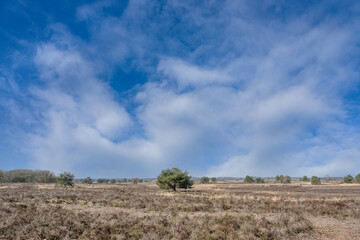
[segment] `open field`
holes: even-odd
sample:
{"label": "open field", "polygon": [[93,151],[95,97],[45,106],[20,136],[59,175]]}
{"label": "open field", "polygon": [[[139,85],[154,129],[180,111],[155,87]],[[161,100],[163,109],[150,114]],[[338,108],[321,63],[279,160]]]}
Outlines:
{"label": "open field", "polygon": [[0,239],[168,239],[360,239],[360,184],[326,184],[318,186],[298,183],[288,184],[246,184],[235,182],[220,182],[216,184],[196,184],[193,189],[174,192],[159,190],[155,183],[129,184],[98,184],[93,187],[79,183],[73,188],[55,187],[51,184],[0,184]]}

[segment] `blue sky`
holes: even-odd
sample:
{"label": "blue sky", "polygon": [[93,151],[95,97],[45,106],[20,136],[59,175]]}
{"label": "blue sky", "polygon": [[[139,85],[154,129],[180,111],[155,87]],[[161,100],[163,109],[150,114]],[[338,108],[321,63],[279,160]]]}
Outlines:
{"label": "blue sky", "polygon": [[272,176],[276,174],[334,176],[360,173],[360,127],[359,62],[360,4],[356,1],[147,1],[16,1],[4,0],[0,5],[0,168],[7,170],[15,168],[49,169],[57,173],[70,170],[78,177],[155,177],[162,169],[176,166],[188,170],[193,176]]}

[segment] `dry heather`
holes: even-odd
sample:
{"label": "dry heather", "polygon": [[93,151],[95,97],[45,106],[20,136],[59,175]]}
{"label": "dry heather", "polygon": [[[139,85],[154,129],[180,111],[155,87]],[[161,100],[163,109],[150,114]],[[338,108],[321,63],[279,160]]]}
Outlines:
{"label": "dry heather", "polygon": [[93,188],[83,185],[78,185],[74,188],[62,188],[49,185],[33,185],[29,184],[0,186],[0,239],[149,239],[341,239],[342,234],[346,231],[343,239],[360,239],[359,225],[360,217],[360,186],[328,186],[262,185],[255,185],[220,183],[211,185],[197,185],[191,190],[175,192],[159,190],[152,184],[124,185],[97,185]]}

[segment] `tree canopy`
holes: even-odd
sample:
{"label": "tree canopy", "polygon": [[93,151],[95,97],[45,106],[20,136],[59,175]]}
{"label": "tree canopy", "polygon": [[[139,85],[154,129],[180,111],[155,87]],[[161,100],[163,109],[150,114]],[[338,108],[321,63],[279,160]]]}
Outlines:
{"label": "tree canopy", "polygon": [[181,169],[175,168],[171,168],[173,169],[167,169],[163,170],[157,178],[157,185],[162,189],[171,189],[176,192],[176,188],[185,188],[183,189],[191,188],[194,183],[191,179],[191,176],[189,176],[187,171],[183,172]]}

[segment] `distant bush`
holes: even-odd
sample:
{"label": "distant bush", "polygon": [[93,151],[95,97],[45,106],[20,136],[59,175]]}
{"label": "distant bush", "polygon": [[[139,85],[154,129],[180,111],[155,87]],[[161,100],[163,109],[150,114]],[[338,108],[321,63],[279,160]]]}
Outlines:
{"label": "distant bush", "polygon": [[348,174],[348,175],[344,177],[344,183],[352,183],[354,179],[351,174]]}
{"label": "distant bush", "polygon": [[244,182],[247,183],[254,183],[255,181],[256,180],[252,177],[247,175],[244,179]]}
{"label": "distant bush", "polygon": [[200,183],[205,184],[210,182],[210,181],[209,177],[204,176],[204,178],[203,176],[200,180]]}
{"label": "distant bush", "polygon": [[69,172],[65,172],[61,174],[60,175],[57,179],[57,184],[61,185],[66,187],[67,186],[73,187],[74,185],[74,175]]}
{"label": "distant bush", "polygon": [[113,184],[116,183],[116,179],[111,179],[110,182],[111,183]]}
{"label": "distant bush", "polygon": [[264,179],[260,177],[259,177],[255,179],[256,183],[264,183]]}
{"label": "distant bush", "polygon": [[282,175],[277,175],[275,178],[275,183],[283,183],[284,181],[284,176]]}
{"label": "distant bush", "polygon": [[292,183],[291,182],[291,177],[289,176],[285,176],[283,182],[283,183],[288,184]]}
{"label": "distant bush", "polygon": [[321,183],[320,177],[314,176],[312,176],[311,180],[311,184],[314,185],[320,185]]}
{"label": "distant bush", "polygon": [[307,176],[302,176],[304,177],[300,180],[305,182],[309,181],[309,178]]}
{"label": "distant bush", "polygon": [[109,181],[109,179],[103,178],[99,178],[98,180],[97,178],[97,183],[108,183]]}
{"label": "distant bush", "polygon": [[93,180],[89,177],[88,177],[84,179],[83,178],[81,182],[87,184],[92,184],[93,182]]}
{"label": "distant bush", "polygon": [[51,172],[47,170],[39,170],[19,169],[13,169],[15,170],[5,171],[0,170],[0,182],[13,183],[23,183],[27,182],[32,183],[52,183],[56,182],[56,178],[54,174]]}
{"label": "distant bush", "polygon": [[275,183],[283,183],[290,184],[291,182],[291,178],[290,176],[278,175],[275,177]]}
{"label": "distant bush", "polygon": [[134,178],[129,181],[133,183],[133,184],[137,184],[143,182],[143,180],[138,178]]}
{"label": "distant bush", "polygon": [[171,169],[167,169],[163,170],[157,178],[157,184],[160,188],[165,189],[171,189],[176,192],[176,188],[183,188],[188,189],[186,188],[191,188],[194,183],[191,179],[191,176],[188,176],[188,172],[187,171],[183,172],[183,171],[177,168],[173,168]]}
{"label": "distant bush", "polygon": [[360,183],[360,173],[355,176],[356,183]]}
{"label": "distant bush", "polygon": [[211,183],[217,183],[217,178],[215,177],[213,177],[210,179]]}

